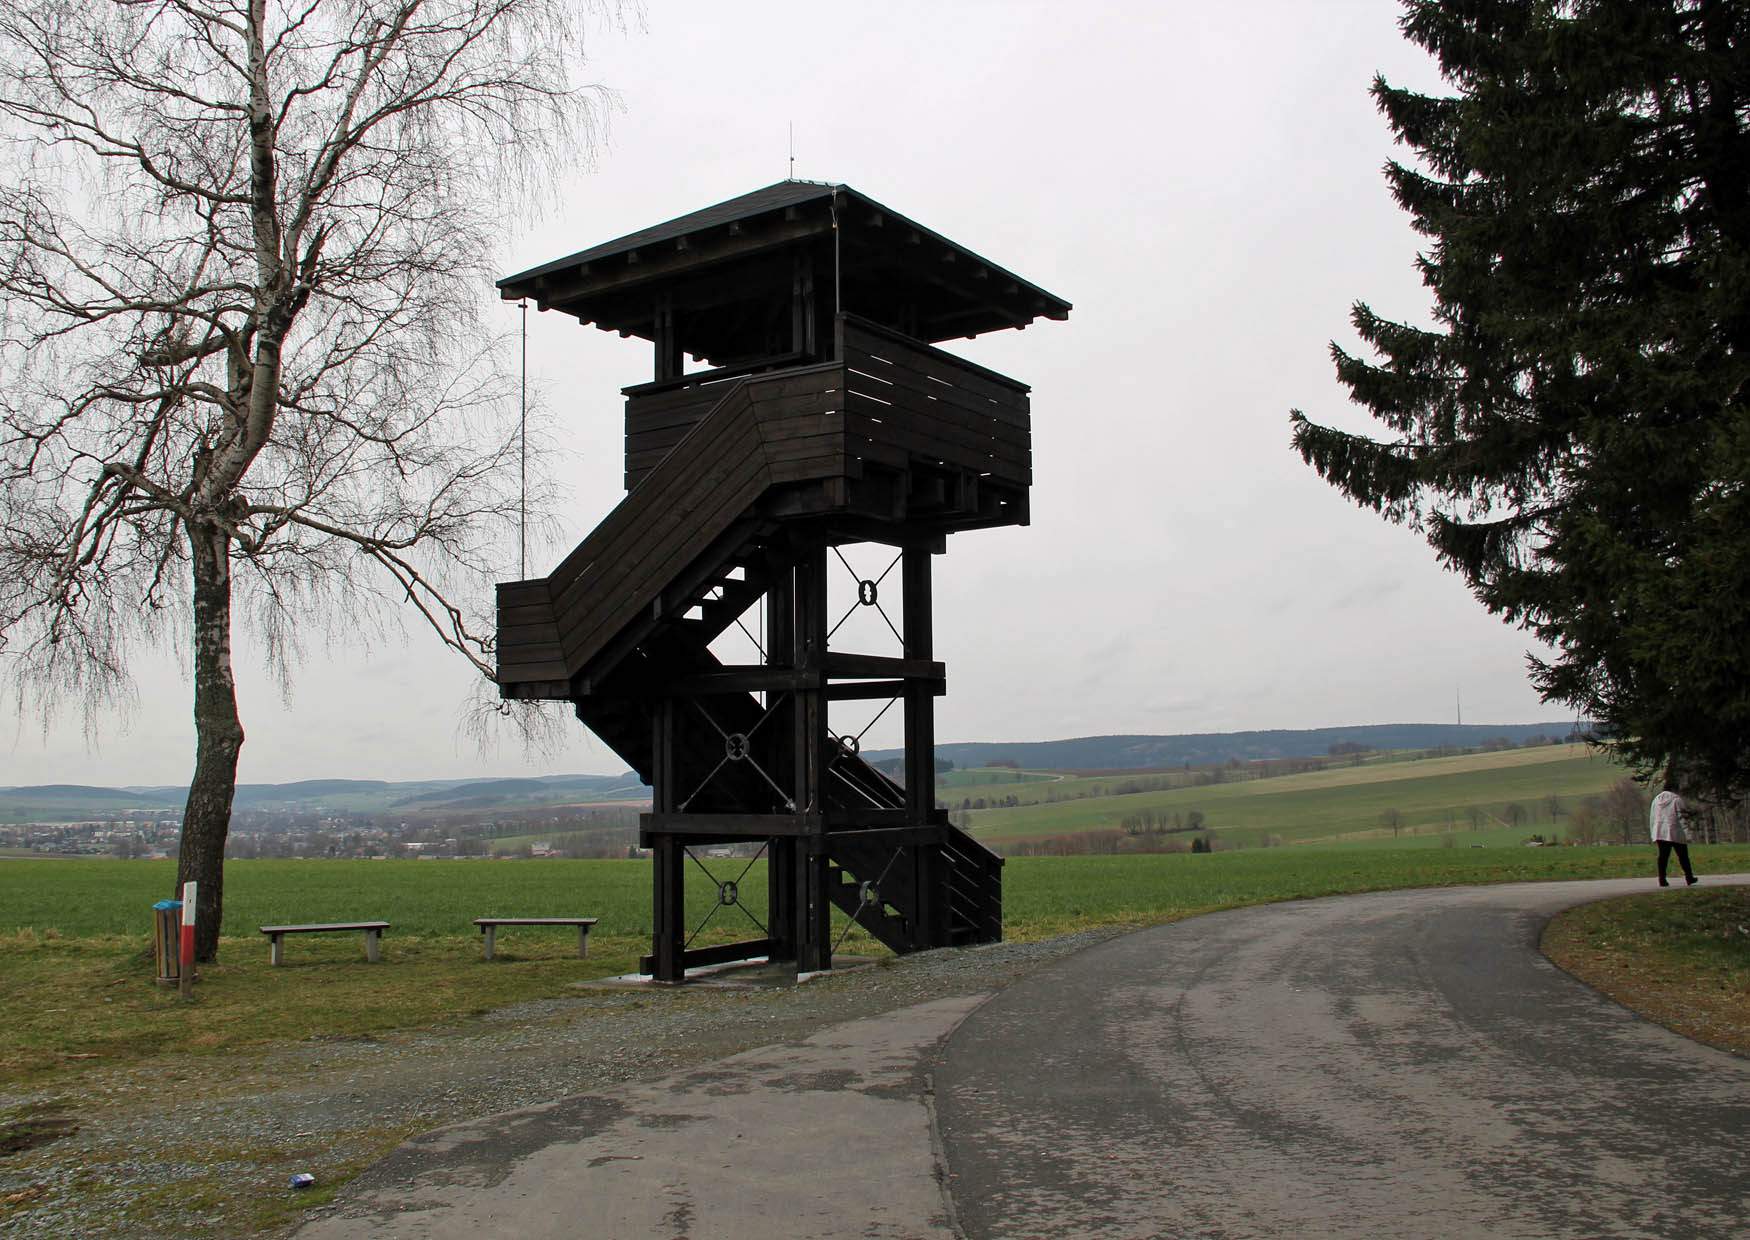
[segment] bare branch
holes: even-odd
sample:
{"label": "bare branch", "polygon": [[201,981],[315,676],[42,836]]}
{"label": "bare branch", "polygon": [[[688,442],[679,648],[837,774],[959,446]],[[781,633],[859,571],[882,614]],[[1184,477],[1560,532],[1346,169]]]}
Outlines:
{"label": "bare branch", "polygon": [[488,581],[514,514],[511,384],[480,320],[491,301],[492,256],[503,232],[501,188],[542,184],[541,171],[584,150],[607,94],[576,79],[581,6],[562,0],[14,0],[0,17],[0,304],[0,651],[31,651],[37,684],[122,692],[129,645],[192,620],[187,577],[191,531],[218,537],[247,572],[235,578],[279,652],[295,646],[296,617],[322,607],[350,617],[408,608],[481,675],[490,675],[490,629],[462,601]]}

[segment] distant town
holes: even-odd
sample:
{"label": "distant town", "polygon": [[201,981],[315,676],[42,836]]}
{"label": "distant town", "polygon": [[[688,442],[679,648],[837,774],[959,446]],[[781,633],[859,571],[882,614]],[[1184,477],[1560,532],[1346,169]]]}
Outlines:
{"label": "distant town", "polygon": [[[380,815],[245,811],[235,815],[225,854],[231,858],[442,858],[500,856],[547,857],[624,857],[635,848],[639,803],[620,806],[557,808],[530,813],[496,814],[465,822],[446,816],[414,816],[386,819]],[[0,853],[152,859],[177,856],[181,815],[131,811],[110,819],[0,824]]]}
{"label": "distant town", "polygon": [[[622,857],[636,843],[637,812],[648,806],[648,790],[630,773],[617,776],[565,775],[531,779],[444,780],[397,783],[367,780],[317,780],[286,784],[239,784],[226,854],[236,858],[321,858],[531,856]],[[0,788],[0,853],[150,858],[177,855],[185,789],[170,787],[109,788],[78,784]]]}
{"label": "distant town", "polygon": [[[649,789],[630,771],[615,776],[559,775],[534,778],[411,781],[321,780],[238,786],[226,852],[232,858],[315,858],[622,857],[638,854],[638,814],[649,808]],[[1576,737],[1572,724],[1390,725],[1169,736],[1105,736],[1041,742],[941,745],[936,752],[939,772],[971,767],[1096,772],[1170,772],[1195,784],[1281,773],[1297,762],[1323,763],[1383,750],[1472,751],[1545,744]],[[176,857],[185,789],[173,786],[113,788],[84,785],[0,786],[0,856],[105,856],[129,859]],[[959,788],[948,778],[941,805],[959,816],[1015,801]],[[866,755],[877,766],[898,775],[898,753],[873,751]]]}

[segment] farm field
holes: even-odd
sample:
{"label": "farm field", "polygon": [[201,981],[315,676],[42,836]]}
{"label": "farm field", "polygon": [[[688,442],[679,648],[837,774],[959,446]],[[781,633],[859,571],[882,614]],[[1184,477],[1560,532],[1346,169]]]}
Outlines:
{"label": "farm field", "polygon": [[956,796],[963,795],[963,790],[975,790],[980,793],[1000,788],[1016,792],[1015,785],[1032,783],[1053,782],[1062,778],[1057,772],[1025,771],[1007,768],[972,768],[963,770],[958,769],[937,774],[936,783],[939,796],[946,797],[950,792]]}
{"label": "farm field", "polygon": [[[997,768],[964,768],[938,777],[939,798],[953,807],[968,799],[1012,798],[1019,805],[1133,794],[1140,791],[1211,785],[1207,777],[1212,768],[1207,767],[1119,770],[1093,772]],[[1557,755],[1574,756],[1588,753],[1584,745],[1577,745],[1443,755],[1419,751],[1381,751],[1345,758],[1308,759],[1331,764],[1324,770],[1294,775],[1270,776],[1271,781],[1312,776],[1346,776],[1343,782],[1363,782],[1362,771],[1383,770],[1376,778],[1392,779],[1391,768],[1425,762],[1478,762],[1486,769],[1551,761]],[[1259,778],[1256,766],[1222,766],[1224,783],[1246,783]]]}
{"label": "farm field", "polygon": [[[649,943],[649,869],[646,861],[238,861],[227,866],[227,933],[218,962],[204,968],[196,1005],[185,1005],[150,981],[149,908],[174,882],[169,862],[0,860],[0,1000],[9,1016],[8,1055],[0,1069],[0,1086],[53,1080],[60,1074],[167,1053],[201,1055],[284,1040],[363,1035],[450,1021],[520,1001],[564,995],[573,982],[631,971]],[[1195,854],[1011,859],[1006,868],[1005,934],[1015,940],[1039,939],[1099,925],[1144,925],[1246,904],[1400,887],[1649,874],[1650,848],[1377,849],[1304,847]],[[287,966],[270,969],[258,924],[363,918],[389,920],[382,965],[367,965],[355,935],[312,936],[287,941]],[[487,915],[597,915],[589,961],[577,960],[570,932],[515,929],[500,936],[498,962],[484,963],[471,917]],[[717,879],[740,876],[751,915],[764,917],[763,866],[717,859],[708,863]],[[1702,874],[1750,869],[1750,846],[1710,846],[1695,849]],[[697,940],[706,943],[758,934],[738,909],[719,909]],[[696,866],[688,906],[697,925],[714,887]],[[862,954],[884,953],[854,928],[842,950]]]}
{"label": "farm field", "polygon": [[[1626,776],[1625,770],[1575,744],[1339,767],[1304,774],[1113,795],[1094,795],[1123,783],[1122,778],[1075,779],[1043,787],[1063,798],[1086,789],[1079,799],[1062,799],[1004,809],[971,810],[972,833],[1000,848],[1002,842],[1079,831],[1120,828],[1124,819],[1147,810],[1161,816],[1200,810],[1209,829],[1231,844],[1257,844],[1272,836],[1285,844],[1363,842],[1371,846],[1431,847],[1448,827],[1457,826],[1456,843],[1500,844],[1561,830],[1560,820],[1551,823],[1546,802],[1551,795],[1562,799],[1566,811]],[[1382,825],[1380,816],[1393,808],[1402,815],[1401,836]],[[1515,830],[1502,816],[1515,803],[1527,813],[1523,825]],[[1481,829],[1470,827],[1471,808],[1481,811]]]}

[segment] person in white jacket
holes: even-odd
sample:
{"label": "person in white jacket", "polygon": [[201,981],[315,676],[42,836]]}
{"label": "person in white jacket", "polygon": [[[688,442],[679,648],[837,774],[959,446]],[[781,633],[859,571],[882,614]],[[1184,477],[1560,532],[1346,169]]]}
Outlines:
{"label": "person in white jacket", "polygon": [[1665,788],[1652,801],[1649,819],[1651,837],[1658,849],[1657,871],[1659,886],[1669,886],[1667,872],[1670,855],[1675,851],[1688,885],[1693,885],[1698,881],[1692,870],[1687,845],[1687,835],[1683,821],[1686,809],[1680,790],[1674,781],[1667,779]]}

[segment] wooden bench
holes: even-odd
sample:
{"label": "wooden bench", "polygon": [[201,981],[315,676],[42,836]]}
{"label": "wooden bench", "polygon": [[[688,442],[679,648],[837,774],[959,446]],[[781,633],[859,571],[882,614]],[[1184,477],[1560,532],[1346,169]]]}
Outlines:
{"label": "wooden bench", "polygon": [[304,924],[260,927],[260,932],[270,937],[271,949],[271,966],[282,965],[283,957],[282,940],[288,934],[363,931],[367,959],[374,964],[380,961],[380,939],[382,932],[389,928],[390,923],[383,921],[363,921],[359,922]]}
{"label": "wooden bench", "polygon": [[491,960],[494,956],[496,929],[501,926],[575,926],[579,932],[578,958],[587,958],[587,941],[590,930],[599,919],[591,917],[543,917],[521,918],[506,917],[502,918],[475,918],[473,924],[479,927],[484,937],[484,959]]}

